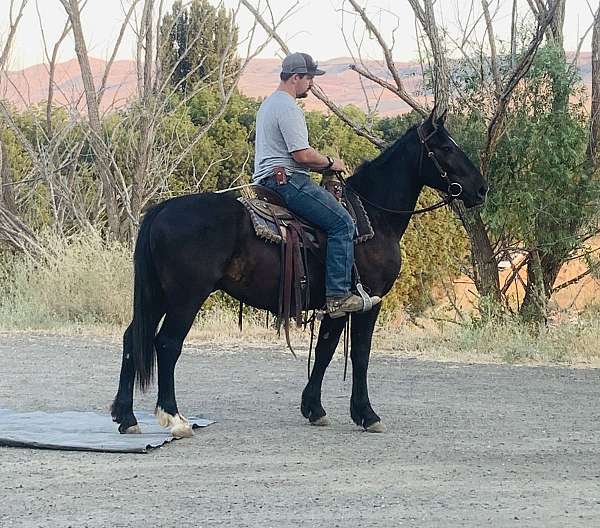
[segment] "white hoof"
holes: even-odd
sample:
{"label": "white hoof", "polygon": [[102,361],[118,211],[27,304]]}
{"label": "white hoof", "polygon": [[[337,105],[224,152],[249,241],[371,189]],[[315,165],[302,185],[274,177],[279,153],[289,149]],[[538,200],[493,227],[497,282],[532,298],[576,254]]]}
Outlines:
{"label": "white hoof", "polygon": [[155,412],[158,422],[161,427],[170,427],[172,436],[176,439],[193,436],[193,430],[187,419],[183,415],[179,414],[174,416],[164,411],[161,407],[157,407]]}
{"label": "white hoof", "polygon": [[125,430],[125,434],[141,434],[142,432],[138,424],[131,426]]}
{"label": "white hoof", "polygon": [[310,424],[314,426],[326,426],[330,425],[330,422],[328,418],[324,416],[323,416],[314,421],[311,421]]}
{"label": "white hoof", "polygon": [[367,432],[374,433],[384,433],[386,430],[385,425],[380,421],[379,421],[372,424],[365,429]]}
{"label": "white hoof", "polygon": [[192,427],[187,420],[182,416],[178,414],[173,419],[173,425],[171,429],[171,433],[174,438],[184,438],[193,436],[193,431]]}

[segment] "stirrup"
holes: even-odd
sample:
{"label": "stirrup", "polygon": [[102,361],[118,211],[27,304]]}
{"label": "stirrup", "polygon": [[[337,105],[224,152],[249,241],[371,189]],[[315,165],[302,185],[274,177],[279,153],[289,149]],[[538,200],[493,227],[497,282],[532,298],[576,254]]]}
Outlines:
{"label": "stirrup", "polygon": [[372,309],[373,308],[373,304],[370,295],[367,294],[364,289],[361,283],[357,281],[356,288],[356,289],[363,301],[363,309],[359,312],[366,312]]}

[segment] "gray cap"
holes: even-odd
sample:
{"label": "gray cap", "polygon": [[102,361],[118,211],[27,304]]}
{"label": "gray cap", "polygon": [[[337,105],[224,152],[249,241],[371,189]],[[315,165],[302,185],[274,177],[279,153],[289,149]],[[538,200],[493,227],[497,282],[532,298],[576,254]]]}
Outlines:
{"label": "gray cap", "polygon": [[317,76],[326,73],[322,70],[318,69],[318,65],[309,54],[302,53],[293,53],[286,56],[282,64],[282,73],[295,74],[308,74]]}

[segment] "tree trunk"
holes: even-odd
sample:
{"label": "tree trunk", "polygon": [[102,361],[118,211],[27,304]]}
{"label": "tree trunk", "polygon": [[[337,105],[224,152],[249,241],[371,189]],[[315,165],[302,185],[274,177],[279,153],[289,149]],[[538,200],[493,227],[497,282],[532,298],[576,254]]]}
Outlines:
{"label": "tree trunk", "polygon": [[554,284],[565,259],[551,254],[542,253],[538,250],[531,250],[529,253],[527,269],[527,285],[524,299],[519,311],[519,314],[523,320],[530,322],[542,323],[546,321],[547,317],[547,304],[552,294]]}
{"label": "tree trunk", "polygon": [[434,81],[434,95],[436,115],[440,115],[445,112],[448,106],[449,96],[449,70],[447,62],[447,53],[445,47],[444,40],[440,35],[436,21],[433,4],[433,0],[423,0],[423,5],[421,6],[420,0],[409,0],[414,12],[427,36],[430,43],[433,59]]}
{"label": "tree trunk", "polygon": [[[133,175],[131,199],[130,239],[132,243],[136,238],[143,202],[148,170],[150,166],[155,133],[155,120],[152,114],[153,102],[152,62],[153,58],[153,29],[152,25],[154,4],[153,0],[145,0],[141,24],[141,31],[138,42],[138,62],[143,60],[143,64],[138,63],[138,71],[144,73],[138,80],[138,89],[140,100],[140,110],[142,114],[139,121],[140,137],[137,147],[137,158],[136,169]],[[144,53],[142,58],[142,49]]]}
{"label": "tree trunk", "polygon": [[591,104],[590,127],[587,156],[593,171],[597,170],[600,164],[600,67],[600,6],[595,13],[592,40],[592,89]]}
{"label": "tree trunk", "polygon": [[555,16],[551,24],[551,31],[553,39],[562,49],[564,40],[564,34],[563,30],[565,17],[565,8],[566,0],[555,0],[556,3]]}
{"label": "tree trunk", "polygon": [[[553,252],[553,247],[547,252],[537,249],[529,250],[527,270],[527,281],[525,295],[519,314],[523,320],[540,323],[545,321],[547,317],[547,304],[552,294],[555,280],[564,262],[568,255],[561,252]],[[565,58],[563,29],[565,14],[565,0],[556,0],[555,14],[550,27],[550,38],[561,51]],[[552,104],[553,112],[559,114],[569,112],[569,93],[557,86],[556,78],[552,81]],[[574,224],[571,229],[574,233],[579,227]]]}
{"label": "tree trunk", "polygon": [[89,125],[91,129],[90,142],[95,155],[95,166],[102,183],[102,189],[110,234],[116,239],[120,239],[120,222],[116,196],[112,179],[111,167],[112,163],[110,154],[103,138],[103,132],[99,114],[96,91],[92,75],[85,41],[82,30],[78,0],[61,0],[69,16],[75,41],[75,50],[77,55],[83,82],[88,112]]}
{"label": "tree trunk", "polygon": [[479,295],[499,307],[502,299],[497,264],[491,244],[484,224],[478,211],[471,212],[466,210],[463,204],[454,202],[453,209],[460,218],[469,237],[471,248],[471,257],[474,274],[474,281]]}

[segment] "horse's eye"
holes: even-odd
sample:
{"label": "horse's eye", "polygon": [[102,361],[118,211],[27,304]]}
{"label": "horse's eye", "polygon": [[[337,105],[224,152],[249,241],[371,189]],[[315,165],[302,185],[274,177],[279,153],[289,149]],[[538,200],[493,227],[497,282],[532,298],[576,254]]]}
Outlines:
{"label": "horse's eye", "polygon": [[442,147],[442,150],[447,153],[451,152],[452,151],[452,147],[448,145],[446,145]]}

